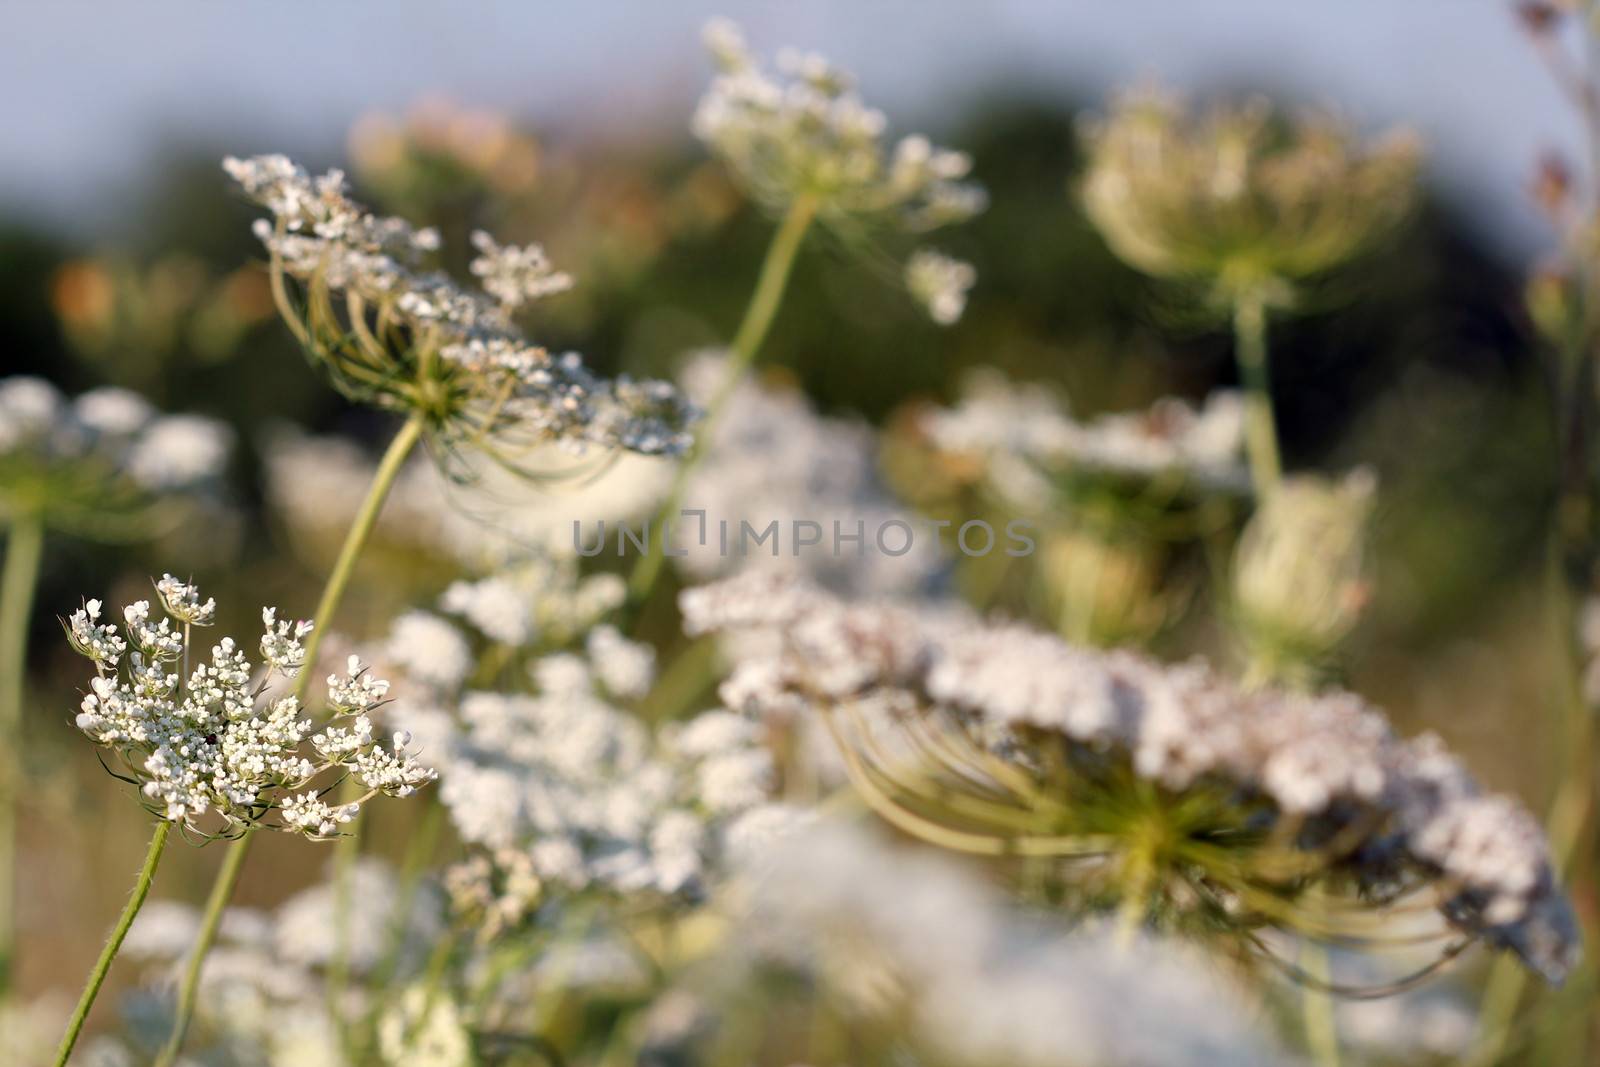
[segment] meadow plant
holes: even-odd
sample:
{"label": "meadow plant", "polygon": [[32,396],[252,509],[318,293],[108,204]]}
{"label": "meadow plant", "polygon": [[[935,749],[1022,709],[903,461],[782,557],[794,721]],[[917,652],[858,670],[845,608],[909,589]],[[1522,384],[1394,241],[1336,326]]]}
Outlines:
{"label": "meadow plant", "polygon": [[[436,776],[408,753],[409,735],[396,732],[388,742],[375,739],[371,717],[385,702],[389,687],[351,656],[345,674],[328,677],[327,720],[319,729],[305,717],[299,696],[266,697],[273,679],[289,681],[307,667],[310,621],[279,620],[273,607],[262,610],[261,677],[232,638],[219,639],[206,662],[189,662],[193,628],[212,625],[216,600],[201,598],[196,586],[167,574],[155,584],[161,617],[153,619],[150,601],[136,601],[122,610],[123,627],[102,620],[102,602],[90,599],[64,625],[73,649],[93,662],[96,671],[75,722],[85,735],[114,755],[125,780],[137,785],[146,808],[158,820],[138,883],[91,976],[57,1054],[57,1064],[66,1063],[103,980],[148,891],[170,830],[240,838],[261,826],[321,839],[332,837],[354,818],[360,804],[374,795],[407,796]],[[354,777],[367,791],[351,803],[331,805],[324,799],[334,777]]]}
{"label": "meadow plant", "polygon": [[[1563,165],[1545,164],[1537,193],[1562,231],[1562,258],[1530,284],[1530,315],[1552,348],[1562,499],[1550,556],[1559,645],[1571,668],[1561,739],[1571,749],[1548,830],[1515,799],[1488,791],[1433,732],[1407,737],[1338,673],[1374,589],[1375,474],[1283,476],[1266,372],[1269,316],[1310,311],[1412,212],[1419,152],[1407,134],[1367,143],[1327,114],[1283,117],[1258,100],[1198,112],[1163,92],[1128,93],[1084,127],[1083,207],[1117,257],[1231,317],[1242,388],[1091,415],[992,369],[972,374],[953,405],[904,408],[887,433],[819,409],[777,375],[752,374],[803,244],[816,229],[895,277],[938,325],[959,321],[978,277],[972,265],[929,247],[887,255],[986,207],[968,156],[912,134],[893,142],[848,75],[817,55],[785,50],[767,67],[722,20],[704,30],[716,71],[691,125],[740,193],[778,222],[728,349],[695,354],[676,383],[604,377],[529,338],[526,320],[576,283],[536,244],[504,244],[471,224],[527,192],[542,164],[538,143],[501,117],[432,105],[403,122],[369,118],[351,135],[355,167],[381,198],[451,234],[367,210],[337,169],[316,177],[278,154],[223,162],[262,217],[267,289],[288,330],[341,396],[402,423],[375,465],[355,444],[280,427],[262,436],[268,500],[303,558],[328,573],[311,626],[264,608],[258,657],[224,637],[202,654],[192,641],[217,618],[216,602],[171,573],[115,616],[94,599],[62,621],[70,646],[95,664],[75,722],[155,823],[142,871],[82,993],[54,1061],[65,1067],[117,953],[147,965],[118,1034],[86,1038],[76,1061],[94,1067],[417,1067],[789,1062],[794,1037],[815,1064],[1061,1067],[1293,1063],[1274,1026],[1297,991],[1304,1048],[1323,1066],[1403,1056],[1503,1061],[1526,973],[1585,992],[1579,919],[1560,874],[1588,862],[1594,705],[1600,702],[1593,440],[1596,210]],[[8,534],[0,629],[6,720],[16,727],[27,618],[45,530],[100,541],[141,537],[183,520],[216,487],[230,441],[207,419],[159,416],[136,394],[98,389],[70,402],[35,378],[0,379],[0,519]],[[228,906],[258,829],[336,843],[326,878],[267,912]],[[229,847],[205,904],[144,903],[172,830]],[[913,518],[913,505],[936,524],[1018,519],[1040,543],[981,563]],[[416,797],[399,865],[359,855],[358,814],[375,796]],[[802,520],[833,530],[835,551],[727,551],[718,529]],[[680,595],[681,634],[645,607],[684,505],[705,510],[700,539],[677,560]],[[368,548],[390,572],[327,671],[320,645]],[[628,574],[580,543],[572,521],[640,522],[650,547]],[[1480,1013],[1433,979],[1477,945],[1497,952]],[[1566,83],[1575,80],[1556,32],[1567,7],[1530,2],[1518,10]],[[837,548],[857,525],[919,525],[916,554]],[[1164,663],[1135,647],[1220,647],[1231,634],[1243,652],[1239,678],[1198,658]],[[1176,631],[1207,579],[1219,624]],[[0,1001],[0,1021],[33,1031],[54,1009]],[[1046,616],[1056,634],[1004,616],[1018,604]],[[1574,94],[1593,121],[1593,84]]]}
{"label": "meadow plant", "polygon": [[1145,409],[1078,419],[1044,385],[1015,383],[989,369],[969,374],[956,405],[917,412],[915,430],[933,468],[944,473],[959,508],[975,505],[1028,521],[1038,532],[1038,558],[1030,572],[1039,578],[1045,609],[1065,637],[1078,642],[1111,645],[1147,641],[1172,624],[1192,597],[1195,548],[1228,529],[1249,494],[1249,475],[1243,459],[1243,403],[1234,391],[1216,391],[1198,406],[1176,397],[1163,397]]}
{"label": "meadow plant", "polygon": [[[718,422],[745,374],[756,359],[781,303],[796,256],[814,220],[852,239],[887,229],[920,233],[968,219],[985,208],[983,187],[966,180],[972,164],[967,154],[934,146],[924,135],[906,135],[890,150],[884,146],[887,117],[861,100],[849,75],[815,54],[786,51],[778,57],[779,74],[772,75],[751,55],[737,26],[721,18],[706,25],[704,39],[718,71],[696,109],[691,129],[726,165],[745,194],[780,219],[742,321],[728,347],[728,369],[720,387],[702,403],[707,416],[697,435],[697,446],[682,465],[654,524],[659,531],[676,512]],[[928,251],[907,266],[913,294],[940,323],[958,319],[976,275],[969,265]],[[659,541],[635,566],[629,582],[630,601],[637,607],[652,591],[664,559]]]}
{"label": "meadow plant", "polygon": [[1285,479],[1279,491],[1263,501],[1244,529],[1236,547],[1232,594],[1233,622],[1244,642],[1251,672],[1258,678],[1307,681],[1306,673],[1326,668],[1358,621],[1371,595],[1369,528],[1376,495],[1376,480],[1371,471],[1360,467],[1336,482],[1306,474]]}
{"label": "meadow plant", "polygon": [[[775,639],[752,648],[721,689],[730,707],[751,713],[820,715],[836,737],[861,797],[896,828],[943,848],[996,858],[1029,857],[1058,864],[1061,883],[1088,906],[1115,906],[1129,925],[1147,921],[1215,928],[1260,948],[1259,929],[1282,929],[1359,943],[1359,935],[1331,916],[1322,897],[1334,898],[1351,917],[1409,897],[1430,900],[1445,921],[1436,967],[1476,940],[1511,951],[1548,980],[1560,982],[1580,956],[1576,920],[1557,882],[1539,823],[1512,798],[1485,794],[1436,736],[1397,738],[1381,713],[1352,693],[1238,687],[1198,663],[1163,666],[1131,653],[1087,651],[1017,625],[987,624],[925,607],[841,601],[803,584],[754,575],[684,593],[682,606],[690,632],[767,629]],[[903,760],[877,743],[886,731],[907,741],[916,758]]]}
{"label": "meadow plant", "polygon": [[[207,504],[216,501],[232,444],[231,432],[218,421],[199,415],[163,415],[137,393],[113,387],[96,388],[70,400],[48,382],[27,375],[0,379],[0,527],[5,533],[5,566],[0,581],[0,734],[16,739],[21,735],[28,628],[47,537],[52,535],[99,543],[123,543],[152,538],[199,518]],[[0,759],[0,989],[9,979],[13,941],[15,857],[15,803],[22,789],[22,769],[14,743]]]}
{"label": "meadow plant", "polygon": [[1267,347],[1268,311],[1293,311],[1308,289],[1388,237],[1411,208],[1420,153],[1416,137],[1400,132],[1366,145],[1331,115],[1311,114],[1290,122],[1277,118],[1264,100],[1217,106],[1198,115],[1172,94],[1147,89],[1120,97],[1105,117],[1084,121],[1089,160],[1080,191],[1085,209],[1116,255],[1148,275],[1199,287],[1203,297],[1232,315],[1239,372],[1247,391],[1249,453],[1257,487],[1275,487],[1281,468],[1271,407]]}
{"label": "meadow plant", "polygon": [[[394,217],[378,217],[347,196],[344,175],[334,170],[315,179],[280,154],[224,161],[224,168],[250,197],[268,209],[272,221],[259,220],[254,230],[268,250],[272,293],[285,323],[308,355],[349,399],[406,416],[377,468],[320,598],[317,615],[326,620],[335,615],[357,560],[410,451],[426,439],[442,468],[450,469],[453,455],[470,451],[507,470],[530,475],[529,456],[545,461],[552,446],[575,452],[624,450],[669,456],[686,450],[692,411],[670,386],[659,382],[599,379],[587,371],[576,352],[556,356],[526,340],[511,319],[525,304],[569,287],[573,279],[554,269],[538,246],[502,246],[484,232],[472,236],[478,254],[469,267],[484,289],[464,288],[440,272],[420,270],[421,259],[438,248],[438,234]],[[235,885],[250,838],[248,832],[233,845],[214,886],[213,901],[183,984],[173,1032],[159,1062],[170,1066],[178,1054],[215,924]],[[315,664],[320,631],[307,643],[306,658]],[[303,682],[292,695],[304,698]]]}

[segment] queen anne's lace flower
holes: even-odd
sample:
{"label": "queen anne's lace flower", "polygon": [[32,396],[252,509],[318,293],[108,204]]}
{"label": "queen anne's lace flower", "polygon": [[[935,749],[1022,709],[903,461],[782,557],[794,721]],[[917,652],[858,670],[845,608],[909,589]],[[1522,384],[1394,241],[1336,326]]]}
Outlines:
{"label": "queen anne's lace flower", "polygon": [[47,526],[87,538],[118,537],[150,527],[175,500],[207,498],[216,489],[232,443],[231,432],[218,421],[194,415],[162,416],[137,394],[111,387],[92,390],[71,401],[42,378],[17,376],[0,379],[0,524],[7,515],[37,514]]}
{"label": "queen anne's lace flower", "polygon": [[[499,692],[431,683],[424,703],[400,700],[394,714],[440,771],[440,795],[460,838],[479,850],[451,872],[450,889],[459,907],[473,916],[487,939],[533,915],[547,899],[592,889],[669,902],[697,899],[705,893],[723,852],[722,831],[741,817],[768,804],[776,782],[774,765],[758,724],[723,710],[655,730],[618,703],[643,697],[654,678],[654,652],[604,625],[589,630],[583,653],[559,651],[523,659],[533,692]],[[573,573],[565,599],[576,599],[583,581]],[[542,636],[571,640],[566,631],[545,631]],[[381,754],[371,757],[374,772],[383,772]],[[507,646],[491,646],[496,656]]]}
{"label": "queen anne's lace flower", "polygon": [[[226,159],[223,167],[249,195],[273,214],[273,221],[260,220],[255,229],[269,250],[279,308],[299,340],[329,369],[337,386],[354,399],[425,417],[430,431],[446,444],[469,447],[502,464],[518,466],[540,445],[557,444],[579,450],[588,444],[651,454],[678,454],[687,447],[693,412],[664,383],[602,380],[589,372],[575,352],[555,356],[524,338],[509,316],[529,301],[566,289],[572,279],[552,269],[539,247],[502,247],[485,234],[473,235],[481,255],[471,265],[489,292],[463,289],[441,273],[422,271],[419,260],[439,247],[436,232],[416,229],[401,219],[377,217],[347,196],[343,174],[335,170],[315,179],[282,155]],[[290,306],[285,277],[296,279],[306,290],[303,309]]]}
{"label": "queen anne's lace flower", "polygon": [[984,208],[986,197],[980,186],[965,182],[972,163],[966,154],[936,147],[920,135],[906,136],[888,153],[882,143],[887,121],[881,112],[865,105],[854,90],[851,77],[818,55],[784,51],[778,57],[778,76],[768,73],[749,52],[737,27],[723,19],[707,25],[703,35],[719,71],[695,112],[692,131],[729,165],[751,196],[770,209],[784,211],[797,197],[812,197],[822,218],[838,221],[890,218],[909,229],[924,230],[967,219]]}
{"label": "queen anne's lace flower", "polygon": [[[879,473],[875,437],[863,423],[818,414],[803,395],[747,376],[735,383],[684,494],[685,505],[705,512],[703,538],[694,519],[684,520],[672,540],[685,554],[677,563],[690,575],[701,580],[753,568],[799,573],[831,588],[905,593],[927,585],[945,563],[938,535],[894,499]],[[683,388],[697,401],[714,396],[724,387],[731,368],[720,352],[702,352],[689,362],[682,375]],[[803,552],[793,544],[794,518],[813,520],[820,528],[818,549]],[[880,543],[879,532],[898,523],[913,533],[899,556],[889,554],[901,536],[891,528]],[[778,529],[762,543],[755,540],[774,523]]]}
{"label": "queen anne's lace flower", "polygon": [[[170,600],[192,618],[150,622],[150,604],[142,600],[125,608],[126,641],[100,622],[101,602],[90,600],[66,622],[72,647],[95,662],[96,670],[76,720],[78,729],[119,756],[156,815],[198,830],[208,813],[220,818],[227,833],[258,824],[326,838],[353,818],[361,801],[330,807],[311,783],[324,773],[347,767],[368,784],[371,794],[405,795],[435,776],[405,752],[399,737],[389,750],[374,745],[368,715],[387,692],[387,683],[371,679],[353,656],[345,677],[330,679],[333,718],[346,721],[356,712],[353,727],[331,725],[315,736],[295,697],[270,698],[252,680],[253,668],[231,638],[221,638],[213,647],[208,661],[189,667],[190,628],[214,611],[214,601],[200,602],[197,589],[168,576],[163,579],[163,604]],[[263,654],[271,670],[292,677],[305,660],[300,642],[312,624],[279,622],[271,608],[264,610]],[[303,752],[308,737],[315,761]]]}
{"label": "queen anne's lace flower", "polygon": [[214,619],[216,603],[214,598],[207,598],[203,603],[200,599],[198,589],[194,584],[182,581],[170,574],[166,574],[155,583],[158,595],[167,614],[182,624],[205,626],[210,625]]}
{"label": "queen anne's lace flower", "polygon": [[[1238,106],[1220,106],[1198,116],[1187,113],[1182,101],[1162,92],[1145,90],[1116,100],[1108,117],[1084,124],[1090,161],[1081,192],[1087,212],[1118,256],[1149,274],[1211,283],[1226,292],[1264,286],[1284,290],[1343,264],[1385,236],[1410,208],[1420,152],[1414,137],[1402,134],[1371,145],[1360,144],[1339,122],[1324,114],[1281,125],[1261,99]],[[1292,291],[1272,291],[1274,298],[1292,297]]]}
{"label": "queen anne's lace flower", "polygon": [[[767,630],[774,639],[754,644],[723,690],[736,710],[787,715],[799,704],[832,718],[846,741],[874,722],[899,723],[915,738],[943,732],[975,757],[976,773],[1003,793],[1020,773],[1033,790],[1097,788],[1112,796],[1123,770],[1176,797],[1197,799],[1220,797],[1215,812],[1185,833],[1244,835],[1246,826],[1310,852],[1259,864],[1265,884],[1279,885],[1274,869],[1351,875],[1363,885],[1435,891],[1441,913],[1463,933],[1515,951],[1530,966],[1556,982],[1573,966],[1579,951],[1577,925],[1551,868],[1547,845],[1537,820],[1510,798],[1483,795],[1469,774],[1431,733],[1409,741],[1396,737],[1381,713],[1353,694],[1240,689],[1197,662],[1168,667],[1126,652],[1094,653],[1015,625],[979,623],[959,614],[882,603],[852,604],[772,576],[752,575],[683,594],[682,604],[689,632]],[[875,763],[870,735],[861,733],[860,750],[846,756],[869,795],[884,796],[895,769]],[[1275,914],[1249,881],[1228,888]],[[1061,750],[1072,770],[1062,783],[1047,768]],[[1036,747],[1039,737],[1059,738],[1067,749]],[[1203,894],[1216,891],[1203,875],[1189,887]],[[1183,862],[1204,870],[1204,848],[1190,855]],[[1003,758],[1011,769],[995,772],[990,758]],[[1232,869],[1253,870],[1246,855]],[[948,744],[925,750],[948,755]]]}
{"label": "queen anne's lace flower", "polygon": [[472,233],[472,243],[481,253],[470,265],[471,272],[482,280],[483,288],[509,310],[514,310],[527,302],[570,289],[574,283],[571,275],[555,270],[539,244],[522,247],[498,245],[488,233],[480,230]]}
{"label": "queen anne's lace flower", "polygon": [[1248,472],[1243,461],[1243,406],[1236,392],[1214,392],[1199,409],[1179,398],[1162,398],[1146,410],[1103,415],[1086,421],[1075,418],[1043,386],[1012,383],[994,372],[976,374],[967,382],[957,406],[930,412],[921,425],[934,445],[944,451],[975,456],[987,461],[996,489],[1019,502],[1047,497],[1050,480],[1072,471],[1122,478],[1178,477],[1204,487],[1239,490],[1248,485]]}

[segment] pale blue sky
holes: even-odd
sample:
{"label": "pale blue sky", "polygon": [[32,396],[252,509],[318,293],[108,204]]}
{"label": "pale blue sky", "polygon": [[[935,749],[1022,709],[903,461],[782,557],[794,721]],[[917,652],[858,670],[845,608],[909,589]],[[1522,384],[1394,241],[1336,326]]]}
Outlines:
{"label": "pale blue sky", "polygon": [[1509,0],[1036,0],[768,0],[764,2],[386,0],[380,1],[144,0],[138,3],[0,1],[0,203],[92,228],[115,209],[113,191],[143,169],[163,137],[178,134],[240,150],[332,151],[352,117],[371,107],[401,108],[424,92],[439,91],[471,104],[505,107],[564,130],[681,129],[705,73],[696,31],[710,13],[731,14],[763,52],[783,42],[820,50],[860,73],[866,97],[888,110],[897,127],[933,123],[970,94],[1010,80],[1059,94],[1074,89],[1093,94],[1150,75],[1180,87],[1218,84],[1286,88],[1302,98],[1337,104],[1365,126],[1407,121],[1429,138],[1437,176],[1523,251],[1545,239],[1521,193],[1532,158],[1545,145],[1572,142],[1574,125],[1512,21]]}

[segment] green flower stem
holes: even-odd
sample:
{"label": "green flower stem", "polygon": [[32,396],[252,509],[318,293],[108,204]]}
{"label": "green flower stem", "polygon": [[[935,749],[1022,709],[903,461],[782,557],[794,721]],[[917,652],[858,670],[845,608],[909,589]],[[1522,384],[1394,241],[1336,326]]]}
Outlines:
{"label": "green flower stem", "polygon": [[1245,391],[1245,421],[1246,445],[1252,481],[1258,497],[1263,497],[1276,489],[1281,479],[1281,466],[1270,389],[1268,359],[1266,303],[1260,294],[1246,290],[1235,298],[1233,306],[1233,326],[1235,338],[1235,355],[1241,381]]}
{"label": "green flower stem", "polygon": [[[313,617],[317,623],[305,644],[305,665],[298,674],[291,694],[302,703],[311,684],[320,645],[342,601],[358,559],[375,526],[384,503],[410,453],[421,438],[425,425],[424,415],[414,414],[399,430],[382,457],[367,494],[349,530],[334,567],[326,583]],[[202,965],[215,939],[223,911],[237,883],[242,865],[255,831],[253,826],[229,846],[225,860],[213,885],[203,920],[180,986],[176,1011],[168,1039],[153,1067],[173,1067],[192,1018]]]}
{"label": "green flower stem", "polygon": [[231,844],[209,895],[194,948],[186,965],[179,989],[172,1028],[162,1049],[154,1062],[157,1067],[171,1067],[180,1051],[193,1015],[204,960],[215,938],[223,912],[237,884],[250,841],[255,831],[253,827]]}
{"label": "green flower stem", "polygon": [[726,377],[710,401],[690,452],[678,466],[671,488],[651,527],[655,534],[646,553],[635,565],[628,581],[628,603],[635,611],[646,602],[659,575],[664,558],[666,525],[679,509],[691,474],[703,459],[721,413],[746,371],[754,363],[783,299],[792,267],[819,205],[812,196],[803,195],[795,199],[769,244],[754,291],[732,343]]}
{"label": "green flower stem", "polygon": [[99,956],[70,1019],[54,1060],[55,1067],[65,1067],[113,961],[147,896],[170,832],[171,823],[163,819],[158,821],[150,842],[143,865],[129,898]]}
{"label": "green flower stem", "polygon": [[29,629],[43,549],[44,527],[38,515],[25,513],[13,517],[7,538],[3,575],[0,579],[0,737],[6,741],[0,748],[0,840],[0,994],[9,988],[15,945],[16,804],[21,792],[21,731]]}
{"label": "green flower stem", "polygon": [[[1336,1016],[1332,997],[1326,988],[1307,983],[1302,990],[1302,1016],[1307,1047],[1318,1067],[1340,1067],[1341,1057]],[[1301,945],[1301,969],[1315,981],[1324,985],[1330,981],[1328,950],[1324,946],[1308,938]]]}
{"label": "green flower stem", "polygon": [[[1545,824],[1555,871],[1570,877],[1588,830],[1593,805],[1595,732],[1594,715],[1583,697],[1581,677],[1583,658],[1574,644],[1583,595],[1572,591],[1564,567],[1566,544],[1561,530],[1556,529],[1546,561],[1546,594],[1554,627],[1553,644],[1563,657],[1558,708],[1565,754],[1555,794]],[[1464,1062],[1469,1067],[1488,1067],[1503,1061],[1514,1027],[1514,1017],[1528,982],[1526,970],[1509,954],[1500,954],[1491,967],[1479,1008],[1479,1025],[1475,1043]]]}

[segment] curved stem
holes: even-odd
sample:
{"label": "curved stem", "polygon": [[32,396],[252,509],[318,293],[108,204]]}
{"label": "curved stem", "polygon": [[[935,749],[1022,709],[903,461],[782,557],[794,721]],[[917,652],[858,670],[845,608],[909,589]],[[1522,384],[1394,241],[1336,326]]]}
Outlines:
{"label": "curved stem", "polygon": [[707,405],[703,421],[697,429],[694,446],[678,467],[670,490],[650,529],[654,534],[645,553],[635,565],[628,581],[628,603],[635,610],[648,599],[661,570],[666,538],[666,526],[680,506],[690,477],[704,456],[726,402],[756,358],[779,309],[796,256],[818,208],[815,199],[804,194],[794,200],[769,245],[752,296],[731,345],[726,375]]}
{"label": "curved stem", "polygon": [[1235,298],[1233,312],[1236,360],[1245,394],[1245,423],[1246,445],[1252,480],[1258,497],[1263,497],[1276,489],[1281,477],[1281,465],[1273,414],[1268,363],[1266,304],[1259,294],[1247,291]]}
{"label": "curved stem", "polygon": [[92,970],[67,1026],[54,1061],[55,1067],[65,1067],[117,952],[146,898],[169,835],[171,824],[163,819],[158,822],[150,842],[143,865],[132,891]]}
{"label": "curved stem", "polygon": [[293,695],[303,702],[316,666],[318,651],[343,599],[356,563],[375,526],[384,504],[407,458],[420,439],[425,423],[423,416],[415,414],[408,419],[390,443],[376,470],[367,494],[347,534],[333,569],[327,580],[313,616],[316,624],[305,644],[305,666],[296,680]]}
{"label": "curved stem", "polygon": [[[302,704],[315,671],[319,647],[340,605],[361,552],[369,538],[385,502],[407,457],[420,439],[425,424],[422,415],[412,415],[390,443],[377,468],[367,494],[351,526],[313,615],[316,624],[305,644],[305,664],[296,679],[292,694]],[[221,916],[238,880],[243,861],[255,832],[254,826],[231,844],[208,899],[207,909],[180,986],[177,1007],[169,1037],[153,1067],[171,1067],[180,1050],[193,1013],[202,964],[215,939]]]}
{"label": "curved stem", "polygon": [[9,989],[15,942],[16,804],[21,792],[22,763],[17,755],[22,751],[21,732],[29,628],[43,548],[44,530],[38,515],[24,514],[14,517],[7,538],[3,575],[0,579],[0,736],[6,740],[0,747],[0,835],[0,994]]}

